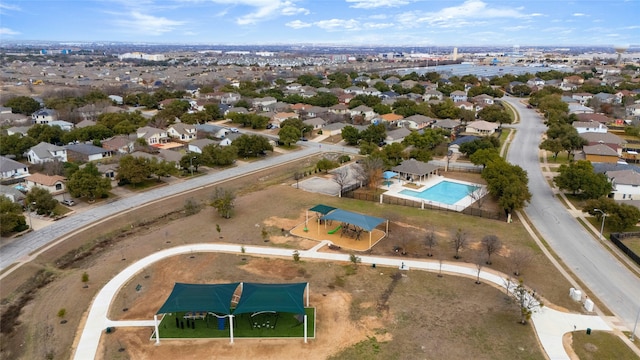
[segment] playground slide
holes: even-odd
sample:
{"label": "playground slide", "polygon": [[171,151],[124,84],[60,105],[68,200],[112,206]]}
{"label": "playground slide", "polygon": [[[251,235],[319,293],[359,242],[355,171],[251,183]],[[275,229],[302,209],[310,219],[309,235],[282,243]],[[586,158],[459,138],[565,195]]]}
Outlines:
{"label": "playground slide", "polygon": [[328,234],[333,234],[337,232],[337,231],[341,229],[341,225],[339,225],[339,226],[332,230],[328,231]]}

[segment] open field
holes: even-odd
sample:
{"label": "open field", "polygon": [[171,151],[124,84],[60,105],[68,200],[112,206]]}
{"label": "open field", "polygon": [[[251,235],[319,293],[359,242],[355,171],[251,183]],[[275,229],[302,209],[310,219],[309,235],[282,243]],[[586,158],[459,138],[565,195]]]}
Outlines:
{"label": "open field", "polygon": [[[566,296],[570,285],[550,264],[517,220],[510,224],[452,213],[423,210],[331,197],[292,189],[294,168],[257,174],[222,185],[238,191],[235,215],[229,220],[222,219],[208,206],[196,215],[185,217],[181,210],[186,198],[207,199],[211,189],[149,206],[101,224],[99,230],[79,234],[19,269],[1,283],[3,312],[16,303],[34,281],[30,280],[39,271],[54,280],[34,291],[32,298],[17,316],[18,323],[2,335],[2,357],[30,359],[52,354],[61,359],[70,357],[75,332],[92,297],[113,276],[132,262],[158,250],[177,245],[205,242],[256,244],[305,249],[312,247],[317,242],[290,235],[287,231],[304,221],[305,210],[319,203],[391,219],[390,234],[371,250],[374,255],[399,256],[393,248],[406,248],[406,257],[426,257],[428,250],[422,242],[426,232],[433,229],[437,236],[436,256],[452,262],[454,252],[449,243],[453,233],[459,228],[468,234],[469,242],[458,262],[473,262],[482,237],[488,234],[497,234],[505,245],[499,253],[493,255],[491,268],[508,273],[510,267],[508,255],[516,249],[530,249],[535,259],[521,274],[525,282],[545,297],[545,304],[580,312],[580,307]],[[513,358],[513,353],[486,355],[488,347],[479,343],[502,343],[501,337],[517,336],[510,341],[526,341],[525,350],[535,358],[542,358],[540,349],[531,349],[536,337],[530,328],[517,325],[518,313],[499,291],[485,285],[477,286],[469,279],[449,277],[441,279],[432,274],[411,273],[408,278],[400,278],[380,311],[377,304],[392,280],[393,270],[361,268],[353,274],[345,266],[335,264],[295,263],[289,259],[277,260],[249,259],[243,266],[241,258],[229,256],[201,263],[210,272],[195,271],[195,265],[203,256],[198,254],[193,258],[175,258],[173,264],[162,267],[162,276],[151,269],[123,289],[111,306],[112,319],[150,319],[164,299],[162,291],[170,291],[174,281],[233,281],[225,271],[238,267],[244,270],[242,281],[274,281],[299,279],[312,282],[312,306],[318,306],[318,337],[308,349],[325,346],[324,355],[366,340],[368,336],[376,336],[378,343],[393,338],[386,346],[386,354],[403,354],[403,345],[409,353],[418,354],[422,351],[439,351],[437,358],[454,358],[462,337],[468,336],[471,328],[483,338],[463,348],[478,358]],[[148,355],[166,354],[175,357],[194,347],[193,343],[167,344],[155,348],[149,343],[150,329],[120,329],[104,339],[104,358],[145,358],[136,353],[138,347],[150,348]],[[267,348],[275,355],[282,341],[251,340],[253,350]],[[99,238],[105,239],[95,250],[78,258],[76,250]],[[245,345],[241,346],[216,345],[236,351],[230,358],[243,357]],[[64,325],[56,315],[62,308],[66,309]],[[85,271],[90,277],[85,287],[80,277]],[[127,346],[123,353],[117,351],[118,340]],[[142,285],[141,291],[131,290],[138,284]],[[495,346],[510,351],[506,345]],[[424,310],[425,302],[433,305]],[[419,345],[427,337],[427,345]],[[332,331],[321,330],[328,325]],[[343,337],[337,341],[332,334]]]}

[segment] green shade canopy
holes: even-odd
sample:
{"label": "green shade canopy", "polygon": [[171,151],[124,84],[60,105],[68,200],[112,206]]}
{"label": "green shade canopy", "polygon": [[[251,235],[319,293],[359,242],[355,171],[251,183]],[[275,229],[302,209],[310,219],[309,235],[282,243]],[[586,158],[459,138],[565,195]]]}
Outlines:
{"label": "green shade canopy", "polygon": [[235,314],[250,313],[264,311],[271,311],[288,313],[303,314],[305,312],[303,300],[304,291],[308,283],[273,284],[243,283],[242,294],[236,308],[233,313]]}
{"label": "green shade canopy", "polygon": [[333,207],[321,204],[319,204],[308,210],[320,213],[324,215],[325,215],[336,209],[337,208]]}
{"label": "green shade canopy", "polygon": [[336,209],[336,210],[322,217],[322,219],[329,220],[334,220],[339,221],[353,225],[355,225],[367,231],[371,231],[380,224],[386,221],[385,219],[375,217],[352,212],[340,209]]}
{"label": "green shade canopy", "polygon": [[233,295],[239,284],[240,283],[218,284],[197,284],[175,283],[174,287],[169,297],[158,311],[157,314],[161,314],[188,311],[204,311],[227,315],[231,314],[230,308]]}

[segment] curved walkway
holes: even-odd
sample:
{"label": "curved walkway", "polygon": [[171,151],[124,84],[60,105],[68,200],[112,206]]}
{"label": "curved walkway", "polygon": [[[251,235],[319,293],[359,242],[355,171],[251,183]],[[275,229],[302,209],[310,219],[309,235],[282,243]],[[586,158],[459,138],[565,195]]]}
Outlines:
{"label": "curved walkway", "polygon": [[[108,319],[108,311],[114,298],[129,279],[153,263],[169,257],[196,252],[215,252],[264,256],[286,257],[291,258],[295,250],[255,246],[244,246],[229,244],[193,244],[166,249],[150,255],[128,266],[105,285],[94,298],[73,358],[77,360],[91,359],[96,357],[101,335],[107,327],[126,327],[131,326],[154,327],[154,320],[128,321],[116,321]],[[594,330],[612,331],[611,326],[601,317],[566,313],[543,307],[534,311],[532,318],[535,330],[544,351],[551,360],[570,360],[563,346],[562,338],[565,333],[590,328]],[[360,261],[364,264],[397,267],[405,270],[414,269],[437,272],[441,269],[439,261],[362,256]],[[325,240],[309,250],[299,251],[300,258],[316,259],[345,262],[350,262],[350,255],[345,254],[317,252],[318,250],[331,242]],[[458,264],[442,263],[442,272],[475,278],[478,274],[476,267]],[[488,269],[480,271],[479,278],[504,290],[507,283],[505,275]]]}

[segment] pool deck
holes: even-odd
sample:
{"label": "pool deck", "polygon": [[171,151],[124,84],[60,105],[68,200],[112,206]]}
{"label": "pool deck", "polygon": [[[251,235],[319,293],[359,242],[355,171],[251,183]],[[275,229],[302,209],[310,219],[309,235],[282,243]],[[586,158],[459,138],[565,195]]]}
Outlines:
{"label": "pool deck", "polygon": [[411,182],[419,187],[408,187],[404,185],[410,182],[401,179],[393,178],[391,184],[382,186],[380,188],[387,190],[382,196],[390,196],[420,202],[424,205],[436,206],[460,212],[471,205],[476,201],[472,196],[468,195],[451,205],[435,201],[422,199],[399,193],[403,190],[410,190],[418,192],[421,192],[438,184],[444,181],[480,187],[479,192],[484,195],[487,191],[486,186],[479,184],[453,179],[443,177],[443,176],[436,175],[430,177],[424,181],[420,182]]}

